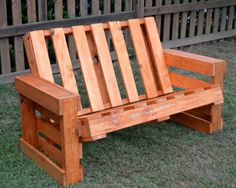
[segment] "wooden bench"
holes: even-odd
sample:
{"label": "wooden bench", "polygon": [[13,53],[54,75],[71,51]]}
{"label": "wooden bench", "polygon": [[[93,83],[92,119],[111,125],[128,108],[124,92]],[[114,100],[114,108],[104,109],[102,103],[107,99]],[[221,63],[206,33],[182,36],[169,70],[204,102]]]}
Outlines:
{"label": "wooden bench", "polygon": [[[118,22],[100,23],[83,26],[34,31],[27,33],[24,37],[24,42],[31,71],[30,75],[18,76],[15,81],[16,88],[20,95],[21,122],[23,133],[21,140],[21,147],[25,154],[33,160],[62,185],[66,185],[81,181],[83,177],[83,169],[80,163],[82,156],[82,143],[105,138],[108,133],[147,122],[159,122],[170,119],[183,125],[203,132],[210,133],[222,129],[221,106],[223,100],[222,89],[225,70],[225,61],[180,51],[167,49],[162,49],[154,19],[150,17],[142,19],[135,19]],[[80,89],[77,85],[67,44],[67,37],[73,38],[90,106],[85,108],[81,102],[84,98],[79,93]],[[142,81],[144,92],[140,94],[137,90],[137,86],[123,34],[124,29],[128,30],[130,35]],[[122,99],[106,38],[106,32],[110,33],[126,96]],[[55,55],[61,78],[62,86],[55,84],[48,52],[49,43],[45,40],[52,40]],[[207,76],[209,81],[202,80],[189,74],[181,74],[184,70]],[[176,72],[177,68],[183,71]],[[179,91],[173,91],[176,87]]]}

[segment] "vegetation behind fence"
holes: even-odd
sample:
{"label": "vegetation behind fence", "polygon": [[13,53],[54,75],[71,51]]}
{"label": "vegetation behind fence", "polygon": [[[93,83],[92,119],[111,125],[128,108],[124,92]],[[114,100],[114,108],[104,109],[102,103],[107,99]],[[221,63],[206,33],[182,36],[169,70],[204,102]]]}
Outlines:
{"label": "vegetation behind fence", "polygon": [[[102,22],[112,20],[122,20],[139,17],[150,16],[155,16],[163,45],[165,47],[176,47],[198,43],[232,36],[236,35],[236,0],[143,0],[66,0],[0,0],[0,79],[0,83],[8,83],[13,81],[14,76],[27,72],[28,66],[24,51],[22,37],[26,32],[38,29],[46,29],[54,27],[68,27],[77,24],[86,24],[98,22]],[[75,58],[75,52],[71,40],[69,43],[71,57]]]}

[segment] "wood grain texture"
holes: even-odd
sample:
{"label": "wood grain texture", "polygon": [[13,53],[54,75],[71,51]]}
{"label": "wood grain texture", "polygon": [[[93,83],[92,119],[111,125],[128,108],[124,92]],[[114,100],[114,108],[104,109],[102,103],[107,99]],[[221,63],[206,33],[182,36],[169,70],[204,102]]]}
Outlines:
{"label": "wood grain texture", "polygon": [[149,56],[147,47],[145,43],[143,34],[141,29],[140,24],[138,19],[128,20],[129,28],[129,29],[131,37],[135,51],[136,56],[142,78],[143,84],[144,84],[145,94],[146,92],[148,98],[154,97],[158,95],[157,92],[156,81],[153,73],[150,56]]}
{"label": "wood grain texture", "polygon": [[52,34],[52,38],[54,49],[55,54],[57,62],[60,72],[60,74],[64,88],[65,88],[73,93],[78,94],[77,84],[75,78],[71,61],[65,36],[62,28],[57,28],[59,29],[55,29],[51,30]]}
{"label": "wood grain texture", "polygon": [[154,63],[155,72],[157,76],[160,87],[163,91],[164,95],[173,91],[172,86],[170,80],[168,68],[166,63],[165,60],[161,44],[159,37],[158,31],[157,30],[155,21],[153,17],[148,17],[150,18],[145,18],[145,27],[146,29],[149,46],[149,49],[152,57],[153,65]]}
{"label": "wood grain texture", "polygon": [[118,85],[115,74],[108,46],[107,44],[105,35],[104,30],[102,24],[93,24],[91,25],[92,29],[92,33],[95,43],[96,48],[98,53],[99,62],[101,63],[102,71],[105,79],[106,85],[110,100],[111,105],[114,107],[122,104],[121,96],[119,90]]}
{"label": "wood grain texture", "polygon": [[29,59],[33,60],[29,62],[29,63],[32,74],[38,75],[42,78],[43,78],[52,82],[54,82],[54,80],[50,63],[47,47],[43,31],[41,30],[37,31],[33,31],[28,34],[29,37],[28,42],[29,42],[28,46],[30,55],[27,56],[33,56]]}
{"label": "wood grain texture", "polygon": [[128,53],[120,24],[120,22],[109,22],[109,26],[111,35],[113,42],[114,47],[116,52],[116,54],[122,77],[126,91],[129,101],[132,102],[139,100],[139,99],[135,83],[134,76],[132,71]]}
{"label": "wood grain texture", "polygon": [[79,58],[85,84],[87,91],[89,97],[90,105],[93,111],[104,109],[104,107],[101,93],[96,75],[96,73],[93,65],[94,63],[92,59],[92,56],[90,51],[89,46],[83,26],[76,26],[72,28],[73,32],[73,35],[77,51]]}

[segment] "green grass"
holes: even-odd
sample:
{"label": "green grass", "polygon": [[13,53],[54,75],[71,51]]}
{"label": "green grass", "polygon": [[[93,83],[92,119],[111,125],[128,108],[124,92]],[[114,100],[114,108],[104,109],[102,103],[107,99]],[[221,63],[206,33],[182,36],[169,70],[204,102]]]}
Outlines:
{"label": "green grass", "polygon": [[[83,145],[84,153],[82,162],[85,168],[84,182],[70,187],[205,187],[236,187],[236,89],[236,56],[235,52],[236,44],[236,40],[228,39],[229,40],[209,43],[183,48],[183,50],[211,56],[227,60],[228,67],[225,82],[225,86],[224,91],[225,101],[223,109],[224,127],[223,131],[208,135],[180,126],[170,122],[137,126],[130,128],[111,134],[105,139],[91,143],[86,143]],[[21,135],[21,131],[19,121],[20,116],[18,107],[19,102],[17,93],[12,85],[2,85],[0,88],[0,187],[60,187],[21,152],[19,145],[19,139]]]}

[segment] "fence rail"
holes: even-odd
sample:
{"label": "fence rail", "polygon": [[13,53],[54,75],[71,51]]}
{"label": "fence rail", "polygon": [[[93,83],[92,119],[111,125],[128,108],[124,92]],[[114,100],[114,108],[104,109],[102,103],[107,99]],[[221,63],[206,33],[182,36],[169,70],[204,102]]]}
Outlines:
{"label": "fence rail", "polygon": [[[163,46],[167,48],[174,47],[178,47],[227,37],[236,36],[236,0],[142,0],[52,0],[0,0],[1,5],[0,8],[0,83],[8,83],[13,82],[14,76],[28,72],[28,66],[24,51],[22,36],[29,31],[41,29],[47,29],[55,27],[67,27],[79,24],[87,24],[99,22],[104,22],[114,20],[124,20],[132,18],[141,18],[147,16],[154,16],[156,20],[160,34]],[[69,38],[69,45],[71,57],[74,60],[76,56],[73,46],[73,40]],[[128,44],[130,41],[129,36],[127,35]],[[54,72],[58,71],[55,66]]]}

